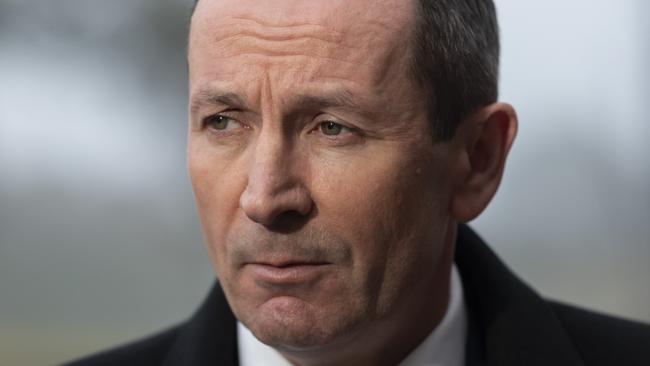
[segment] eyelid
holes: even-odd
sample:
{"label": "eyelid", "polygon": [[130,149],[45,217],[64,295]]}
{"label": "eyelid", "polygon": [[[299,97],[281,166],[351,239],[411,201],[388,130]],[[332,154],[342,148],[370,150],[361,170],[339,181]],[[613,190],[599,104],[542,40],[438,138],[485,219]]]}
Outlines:
{"label": "eyelid", "polygon": [[[328,115],[327,118],[315,119],[315,126],[309,130],[309,134],[314,134],[317,139],[329,146],[354,146],[363,143],[365,140],[366,134],[359,128],[346,122],[342,122],[340,119],[334,118]],[[342,131],[338,134],[332,135],[328,135],[321,130],[322,123],[332,122],[342,127]]]}
{"label": "eyelid", "polygon": [[201,118],[201,122],[204,126],[205,125],[210,122],[210,120],[214,118],[221,117],[227,118],[240,124],[242,124],[242,122],[235,116],[232,110],[226,110],[207,115]]}
{"label": "eyelid", "polygon": [[321,124],[329,122],[335,123],[335,124],[339,125],[350,132],[360,133],[360,130],[349,123],[345,122],[340,119],[330,115],[326,115],[321,118],[316,118],[315,121],[315,125],[314,129],[318,129],[319,128]]}
{"label": "eyelid", "polygon": [[[204,129],[209,130],[214,133],[221,134],[225,134],[234,133],[233,129],[247,129],[248,127],[245,123],[241,122],[238,118],[234,117],[225,111],[224,112],[220,112],[209,115],[201,119],[201,128]],[[218,118],[219,117],[225,118],[230,120],[228,128],[224,129],[219,129],[213,128],[210,124],[214,118]],[[236,126],[232,126],[231,124],[236,124]]]}
{"label": "eyelid", "polygon": [[[341,127],[341,134],[344,134],[355,133],[356,131],[352,129],[352,128],[340,123],[333,121],[321,121],[318,125],[317,129],[318,127],[319,131],[324,122],[325,123],[333,123]],[[334,138],[337,136],[341,136],[339,135],[327,135],[329,139],[330,138]]]}

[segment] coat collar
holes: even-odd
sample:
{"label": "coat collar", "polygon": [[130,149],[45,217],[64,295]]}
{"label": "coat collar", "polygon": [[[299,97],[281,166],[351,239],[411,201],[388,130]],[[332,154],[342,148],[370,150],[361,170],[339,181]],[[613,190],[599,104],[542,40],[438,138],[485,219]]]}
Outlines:
{"label": "coat collar", "polygon": [[[460,224],[457,238],[455,259],[461,275],[470,321],[470,336],[472,340],[468,345],[468,365],[480,364],[504,366],[527,365],[579,366],[583,363],[550,305],[512,273],[471,229]],[[236,335],[236,320],[218,283],[215,283],[206,300],[193,316],[182,328],[181,332],[167,356],[164,366],[239,365]]]}
{"label": "coat collar", "polygon": [[572,366],[583,365],[583,362],[550,305],[506,267],[479,237],[468,226],[460,225],[458,232],[455,260],[462,278],[470,318],[479,342],[476,346],[483,351],[484,362],[488,365],[522,365],[533,366],[537,365]]}
{"label": "coat collar", "polygon": [[236,319],[229,306],[219,283],[215,282],[207,298],[188,322],[184,324],[180,333],[169,352],[165,360],[164,366],[211,366],[215,365],[234,366],[238,365],[238,354],[236,334]]}

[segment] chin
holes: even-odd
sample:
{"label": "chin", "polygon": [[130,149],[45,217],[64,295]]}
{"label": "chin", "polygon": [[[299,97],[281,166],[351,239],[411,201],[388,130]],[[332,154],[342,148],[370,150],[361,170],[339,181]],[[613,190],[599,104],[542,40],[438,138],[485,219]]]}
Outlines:
{"label": "chin", "polygon": [[323,347],[340,341],[344,334],[347,338],[361,321],[350,314],[350,309],[331,309],[304,301],[296,297],[286,296],[280,296],[269,299],[255,309],[251,309],[251,314],[239,318],[260,341],[278,350],[293,351],[306,351]]}

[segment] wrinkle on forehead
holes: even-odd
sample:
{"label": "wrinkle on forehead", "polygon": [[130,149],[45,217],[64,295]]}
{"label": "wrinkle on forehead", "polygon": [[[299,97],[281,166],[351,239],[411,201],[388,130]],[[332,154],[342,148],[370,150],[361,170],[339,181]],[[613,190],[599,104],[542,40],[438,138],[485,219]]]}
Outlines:
{"label": "wrinkle on forehead", "polygon": [[[352,51],[353,47],[346,44],[343,36],[339,33],[331,31],[322,27],[315,27],[318,29],[307,29],[312,27],[294,26],[290,28],[274,29],[276,28],[266,29],[258,27],[252,27],[248,24],[235,23],[224,31],[217,31],[214,37],[214,47],[219,50],[215,58],[225,58],[243,55],[261,55],[269,57],[286,56],[312,56],[342,62],[361,62],[359,58],[349,57],[356,54]],[[290,29],[294,27],[299,29]]]}
{"label": "wrinkle on forehead", "polygon": [[[305,56],[316,57],[328,60],[362,65],[373,61],[368,54],[373,44],[378,44],[377,33],[369,31],[365,34],[359,34],[354,37],[320,26],[311,26],[296,25],[280,28],[267,28],[247,22],[244,23],[230,19],[224,20],[223,27],[216,28],[210,38],[214,53],[212,57],[216,59],[245,55],[257,55],[270,57],[285,56]],[[367,52],[363,52],[364,48]]]}
{"label": "wrinkle on forehead", "polygon": [[224,17],[223,22],[225,26],[222,30],[223,36],[217,35],[217,38],[223,39],[233,35],[248,35],[272,41],[279,41],[296,38],[307,37],[318,39],[324,42],[335,43],[339,43],[343,37],[342,33],[319,24],[313,24],[307,23],[280,25],[270,24],[261,19],[239,16]]}
{"label": "wrinkle on forehead", "polygon": [[202,36],[207,36],[209,41],[228,44],[234,38],[250,37],[260,41],[267,41],[273,43],[284,41],[298,42],[307,40],[320,41],[322,47],[355,48],[365,45],[369,47],[381,44],[402,44],[405,36],[404,30],[410,28],[414,12],[413,1],[395,0],[331,0],[325,1],[303,0],[284,0],[262,1],[248,0],[228,1],[206,0],[200,2],[192,20],[194,30],[198,27]]}
{"label": "wrinkle on forehead", "polygon": [[412,1],[397,0],[393,1],[370,0],[366,1],[344,0],[317,1],[313,0],[231,1],[201,0],[192,20],[190,40],[190,77],[192,89],[203,84],[235,78],[240,88],[250,88],[249,97],[259,97],[262,80],[275,85],[284,99],[286,92],[297,86],[296,82],[308,83],[316,87],[325,83],[344,83],[352,89],[366,90],[363,96],[374,100],[373,105],[382,104],[396,106],[403,102],[398,97],[406,92],[404,83],[395,83],[396,78],[405,78],[407,65],[405,54],[410,51],[410,31],[412,27]]}
{"label": "wrinkle on forehead", "polygon": [[[413,0],[330,0],[326,1],[316,0],[274,0],[270,1],[254,0],[200,0],[193,21],[200,17],[212,22],[220,18],[227,18],[253,21],[267,28],[281,28],[299,26],[323,27],[341,32],[367,22],[376,22],[383,27],[388,28],[395,26],[400,28],[402,24],[409,23],[415,8]],[[209,12],[203,8],[210,8]]]}

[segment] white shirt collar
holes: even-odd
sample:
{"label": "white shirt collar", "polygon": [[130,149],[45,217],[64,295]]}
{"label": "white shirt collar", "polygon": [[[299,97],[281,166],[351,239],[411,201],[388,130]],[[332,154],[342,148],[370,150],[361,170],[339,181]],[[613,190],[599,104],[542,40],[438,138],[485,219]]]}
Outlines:
{"label": "white shirt collar", "polygon": [[[451,274],[450,297],[448,308],[441,322],[427,337],[424,341],[401,362],[399,366],[463,366],[465,359],[465,347],[467,335],[467,317],[461,280],[457,269],[454,263]],[[274,349],[261,342],[241,323],[237,321],[237,329],[239,360],[240,366],[292,366],[289,362]]]}
{"label": "white shirt collar", "polygon": [[277,351],[271,347],[259,341],[248,328],[238,321],[237,324],[238,351],[239,355],[239,366],[291,366],[291,364]]}
{"label": "white shirt collar", "polygon": [[457,269],[454,263],[451,274],[450,299],[447,310],[442,320],[439,324],[416,349],[401,362],[399,366],[463,366],[465,361],[465,348],[468,324],[464,298],[461,280]]}

